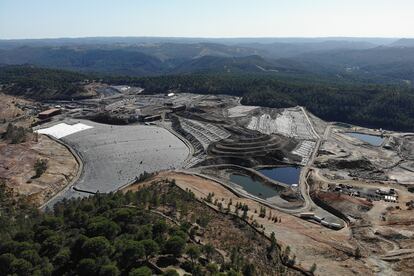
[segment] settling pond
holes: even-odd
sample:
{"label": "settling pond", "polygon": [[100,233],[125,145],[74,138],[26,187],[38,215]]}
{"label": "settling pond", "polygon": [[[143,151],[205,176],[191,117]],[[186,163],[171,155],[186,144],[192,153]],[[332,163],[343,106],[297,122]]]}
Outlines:
{"label": "settling pond", "polygon": [[299,182],[300,173],[301,169],[300,167],[282,167],[278,168],[269,168],[257,170],[261,173],[269,178],[279,182],[291,185],[294,184],[298,184]]}
{"label": "settling pond", "polygon": [[348,132],[350,133],[345,133],[348,135],[363,141],[368,143],[374,146],[380,146],[383,142],[384,140],[385,139],[379,136],[365,134],[359,133],[354,133]]}
{"label": "settling pond", "polygon": [[231,174],[230,177],[230,181],[236,184],[241,186],[245,191],[255,196],[265,199],[275,196],[279,195],[279,191],[274,187],[265,184],[259,180],[254,180],[251,176],[247,176],[238,174]]}
{"label": "settling pond", "polygon": [[[259,179],[261,178],[254,178],[250,176],[234,173],[230,175],[230,181],[241,186],[245,191],[251,194],[261,198],[266,199],[279,195],[282,188],[278,188],[277,186],[266,184]],[[301,171],[300,167],[282,167],[280,168],[270,168],[262,169],[258,170],[259,172],[273,180],[290,185],[299,183],[300,171]]]}

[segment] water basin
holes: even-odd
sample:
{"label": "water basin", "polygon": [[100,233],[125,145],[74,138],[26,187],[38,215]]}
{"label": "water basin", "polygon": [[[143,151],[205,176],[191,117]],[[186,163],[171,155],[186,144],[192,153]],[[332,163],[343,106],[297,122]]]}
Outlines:
{"label": "water basin", "polygon": [[348,135],[363,141],[368,143],[374,146],[380,146],[383,142],[384,140],[385,139],[379,136],[371,135],[359,133],[345,133]]}
{"label": "water basin", "polygon": [[261,173],[269,178],[279,182],[284,183],[290,185],[299,183],[299,181],[301,169],[300,167],[279,167],[275,168],[268,168],[257,170]]}
{"label": "water basin", "polygon": [[259,180],[254,179],[250,176],[247,176],[239,174],[231,174],[230,177],[230,181],[240,186],[246,191],[251,194],[261,198],[266,199],[271,197],[276,196],[279,194],[277,187],[269,185],[267,185]]}

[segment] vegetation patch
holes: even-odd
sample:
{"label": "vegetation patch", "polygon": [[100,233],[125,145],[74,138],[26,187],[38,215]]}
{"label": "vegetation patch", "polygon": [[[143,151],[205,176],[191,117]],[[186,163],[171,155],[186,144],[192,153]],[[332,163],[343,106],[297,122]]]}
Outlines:
{"label": "vegetation patch", "polygon": [[13,201],[8,197],[5,185],[1,186],[0,201],[2,212],[0,230],[0,274],[39,275],[177,275],[175,270],[183,270],[192,275],[261,275],[296,274],[281,264],[278,249],[241,220],[217,212],[197,201],[192,193],[183,191],[174,185],[173,181],[168,181],[141,188],[136,192],[101,194],[87,198],[72,200],[65,200],[55,205],[54,210],[46,213],[41,213],[27,205]]}
{"label": "vegetation patch", "polygon": [[18,144],[26,141],[27,135],[30,131],[29,130],[22,127],[20,127],[16,126],[11,123],[9,123],[7,127],[6,131],[3,135],[3,138],[13,144]]}
{"label": "vegetation patch", "polygon": [[39,159],[35,162],[34,166],[35,174],[32,178],[38,178],[47,170],[48,166],[48,160],[44,159]]}

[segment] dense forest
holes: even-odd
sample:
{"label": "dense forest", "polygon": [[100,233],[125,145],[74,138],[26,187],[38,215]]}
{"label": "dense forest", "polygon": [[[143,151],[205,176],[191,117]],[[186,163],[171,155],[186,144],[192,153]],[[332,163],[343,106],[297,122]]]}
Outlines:
{"label": "dense forest", "polygon": [[81,98],[85,92],[81,84],[81,82],[88,78],[87,76],[79,73],[68,71],[42,68],[24,65],[18,65],[14,66],[0,66],[0,85],[2,85],[4,92],[18,96],[22,96],[38,100],[61,99]]}
{"label": "dense forest", "polygon": [[[54,210],[43,213],[24,203],[24,199],[14,200],[4,183],[0,183],[0,275],[129,275],[133,276],[168,275],[177,275],[177,269],[193,275],[297,275],[296,271],[290,269],[283,265],[282,261],[290,261],[282,255],[275,239],[268,240],[250,227],[240,218],[214,211],[194,198],[191,192],[181,190],[174,185],[174,181],[169,181],[142,188],[136,192],[101,194],[81,199],[63,201],[54,206]],[[229,261],[222,257],[223,251],[229,257]],[[234,243],[233,237],[237,238],[237,247]]]}
{"label": "dense forest", "polygon": [[165,93],[169,91],[209,94],[223,94],[243,97],[242,104],[281,108],[302,105],[317,116],[325,120],[349,123],[369,127],[405,131],[414,131],[414,90],[408,86],[396,84],[375,84],[365,83],[361,79],[349,80],[302,74],[298,74],[294,77],[283,75],[277,77],[267,74],[195,74],[167,75],[155,77],[144,77],[89,75],[65,71],[23,66],[0,67],[0,83],[6,86],[3,90],[7,93],[38,99],[71,99],[85,96],[81,82],[85,80],[98,80],[112,84],[124,84],[143,87],[146,93]]}
{"label": "dense forest", "polygon": [[317,116],[325,120],[342,122],[369,127],[406,131],[414,131],[414,89],[398,85],[363,84],[359,82],[341,81],[335,82],[331,79],[321,78],[312,78],[308,76],[279,78],[263,75],[219,75],[206,74],[202,75],[188,75],[136,78],[110,77],[106,81],[114,83],[122,83],[144,87],[146,93],[164,93],[170,90],[185,92],[207,94],[223,94],[243,97],[242,104],[281,108],[302,105]]}

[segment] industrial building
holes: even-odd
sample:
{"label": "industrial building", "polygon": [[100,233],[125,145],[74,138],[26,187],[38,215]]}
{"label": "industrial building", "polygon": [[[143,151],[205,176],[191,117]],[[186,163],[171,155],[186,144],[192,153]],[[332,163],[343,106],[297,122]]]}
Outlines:
{"label": "industrial building", "polygon": [[55,108],[51,108],[53,109],[50,109],[43,111],[38,114],[39,119],[47,119],[59,114],[61,114],[61,109]]}

